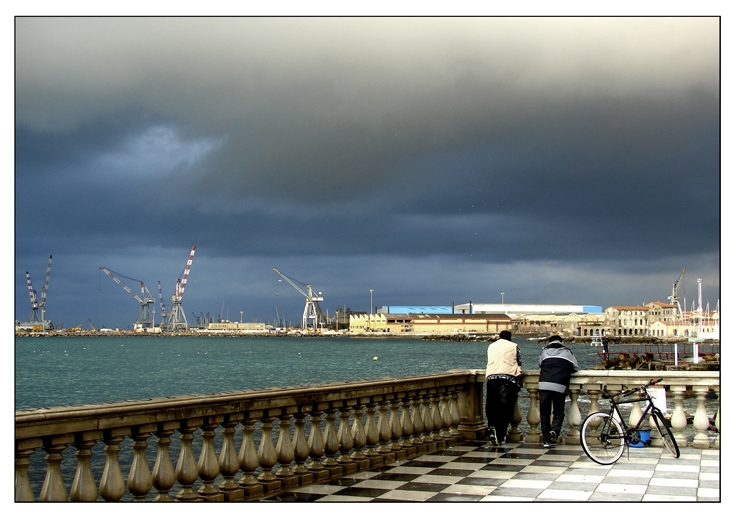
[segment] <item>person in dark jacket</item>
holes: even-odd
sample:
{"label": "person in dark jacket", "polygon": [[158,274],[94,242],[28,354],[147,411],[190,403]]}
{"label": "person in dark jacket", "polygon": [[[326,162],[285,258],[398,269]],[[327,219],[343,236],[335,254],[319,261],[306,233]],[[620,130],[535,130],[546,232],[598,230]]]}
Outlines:
{"label": "person in dark jacket", "polygon": [[[555,335],[549,338],[549,343],[543,347],[539,359],[540,372],[539,381],[539,407],[541,419],[541,427],[543,434],[543,447],[548,448],[555,447],[562,428],[565,412],[565,401],[571,374],[579,369],[578,363],[572,351],[562,343],[562,337]],[[551,421],[551,409],[552,411],[552,424]]]}

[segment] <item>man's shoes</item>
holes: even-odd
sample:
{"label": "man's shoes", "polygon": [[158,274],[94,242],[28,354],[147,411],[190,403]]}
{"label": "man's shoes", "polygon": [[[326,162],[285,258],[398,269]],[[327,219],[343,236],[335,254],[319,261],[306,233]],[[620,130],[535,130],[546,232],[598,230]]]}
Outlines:
{"label": "man's shoes", "polygon": [[551,447],[550,442],[546,441],[543,441],[543,448],[549,448]]}
{"label": "man's shoes", "polygon": [[493,446],[499,446],[500,444],[497,438],[495,427],[491,426],[488,433],[489,435],[489,443]]}
{"label": "man's shoes", "polygon": [[556,447],[557,443],[557,433],[551,430],[550,435],[549,447],[552,448]]}

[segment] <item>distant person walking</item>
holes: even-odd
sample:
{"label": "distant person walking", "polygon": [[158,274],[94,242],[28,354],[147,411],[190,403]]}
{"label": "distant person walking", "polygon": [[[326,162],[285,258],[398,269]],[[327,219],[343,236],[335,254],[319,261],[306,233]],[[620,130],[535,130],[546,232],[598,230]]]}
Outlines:
{"label": "distant person walking", "polygon": [[[578,363],[570,348],[562,344],[562,338],[558,335],[554,335],[549,338],[549,343],[542,348],[539,360],[540,371],[539,382],[539,407],[541,419],[541,427],[543,434],[543,447],[548,448],[555,447],[562,428],[565,412],[565,400],[572,372],[578,371]],[[552,411],[552,424],[551,421],[551,409]]]}
{"label": "distant person walking", "polygon": [[487,350],[486,385],[486,404],[485,408],[488,426],[488,438],[492,446],[499,446],[505,443],[505,439],[509,425],[512,421],[518,393],[521,387],[521,359],[518,345],[510,340],[512,336],[510,331],[505,330],[500,332],[498,340],[490,344]]}

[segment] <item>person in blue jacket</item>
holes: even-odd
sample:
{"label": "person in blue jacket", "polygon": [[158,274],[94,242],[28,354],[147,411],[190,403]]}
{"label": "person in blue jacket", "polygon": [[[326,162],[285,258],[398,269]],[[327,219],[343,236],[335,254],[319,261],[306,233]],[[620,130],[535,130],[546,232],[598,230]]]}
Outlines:
{"label": "person in blue jacket", "polygon": [[571,350],[562,343],[562,338],[558,335],[554,335],[549,338],[549,343],[542,348],[539,360],[540,371],[539,382],[539,407],[541,419],[540,427],[543,433],[543,447],[548,448],[556,447],[565,416],[565,400],[571,376],[579,368],[577,360]]}

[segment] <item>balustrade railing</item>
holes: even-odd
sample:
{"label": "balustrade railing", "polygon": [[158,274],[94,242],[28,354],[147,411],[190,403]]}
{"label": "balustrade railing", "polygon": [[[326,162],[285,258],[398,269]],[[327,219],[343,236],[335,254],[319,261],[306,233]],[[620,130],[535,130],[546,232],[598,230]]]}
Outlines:
{"label": "balustrade railing", "polygon": [[[16,411],[15,444],[15,501],[255,501],[308,483],[315,483],[442,449],[461,440],[485,438],[483,370],[456,370],[436,374],[386,379],[244,391],[106,404]],[[597,410],[602,389],[616,390],[645,383],[654,377],[662,377],[674,404],[671,420],[678,444],[702,448],[719,447],[719,436],[711,440],[707,433],[710,423],[705,404],[708,391],[719,388],[719,374],[712,372],[632,372],[580,371],[572,379],[566,443],[577,443],[582,415]],[[521,392],[508,440],[541,443],[537,390],[538,372],[528,370],[523,377],[525,391]],[[697,433],[689,439],[684,401],[687,392],[697,395],[693,423]],[[642,411],[633,406],[631,422],[637,420]],[[654,430],[652,437],[654,446],[661,442]],[[527,428],[522,429],[524,410]],[[580,409],[587,400],[589,410]]]}

